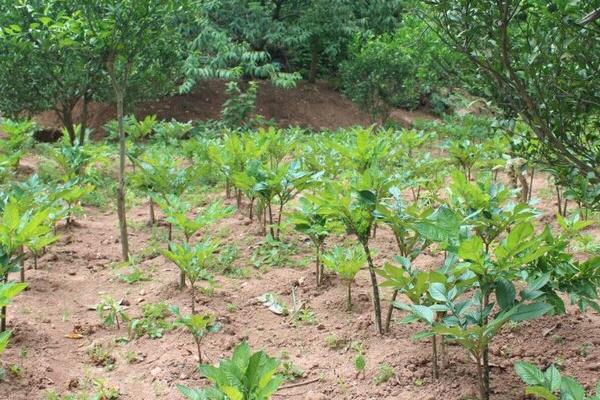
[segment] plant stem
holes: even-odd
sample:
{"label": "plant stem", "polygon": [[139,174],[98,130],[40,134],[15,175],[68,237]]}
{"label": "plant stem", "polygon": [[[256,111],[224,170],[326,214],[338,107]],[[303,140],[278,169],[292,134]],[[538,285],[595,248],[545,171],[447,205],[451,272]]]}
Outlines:
{"label": "plant stem", "polygon": [[432,370],[434,380],[439,378],[438,358],[437,343],[437,337],[435,334],[432,338]]}
{"label": "plant stem", "polygon": [[367,241],[363,241],[362,244],[367,258],[373,293],[373,300],[375,315],[375,323],[377,331],[379,334],[383,335],[382,319],[381,314],[381,305],[376,273],[374,264]]}
{"label": "plant stem", "polygon": [[318,243],[316,246],[316,257],[315,261],[316,271],[316,283],[317,287],[320,287],[322,283],[321,269],[320,266],[320,249]]}
{"label": "plant stem", "polygon": [[195,336],[194,337],[198,353],[199,361],[200,365],[202,362],[201,343],[201,339],[199,337]]}
{"label": "plant stem", "polygon": [[394,290],[393,294],[388,311],[386,318],[385,325],[385,331],[387,334],[390,330],[391,322],[392,315],[394,310],[394,306],[393,303],[394,303],[396,299],[398,294],[398,289]]}
{"label": "plant stem", "polygon": [[351,292],[352,280],[350,280],[348,281],[347,292],[347,307],[346,311],[350,312],[352,309],[352,296]]}
{"label": "plant stem", "polygon": [[153,226],[156,224],[156,220],[154,206],[154,202],[151,196],[150,199],[149,207],[150,213],[150,225]]}

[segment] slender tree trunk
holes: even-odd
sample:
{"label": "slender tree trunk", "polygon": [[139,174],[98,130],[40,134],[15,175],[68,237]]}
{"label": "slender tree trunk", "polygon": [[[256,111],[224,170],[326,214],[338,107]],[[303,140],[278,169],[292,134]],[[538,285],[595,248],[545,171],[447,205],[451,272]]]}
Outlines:
{"label": "slender tree trunk", "polygon": [[316,82],[316,78],[318,71],[319,57],[318,46],[318,42],[315,38],[315,40],[312,40],[311,47],[311,60],[309,73],[308,80],[311,84]]}
{"label": "slender tree trunk", "polygon": [[125,173],[126,151],[126,140],[124,126],[124,87],[126,87],[128,74],[129,70],[129,66],[125,66],[123,81],[119,84],[115,71],[115,61],[113,57],[107,62],[107,67],[113,88],[116,100],[117,113],[119,137],[119,172],[117,194],[117,209],[119,221],[120,236],[123,261],[129,261],[129,247],[127,227],[125,199]]}
{"label": "slender tree trunk", "polygon": [[385,324],[385,331],[387,334],[390,330],[391,320],[394,309],[394,305],[393,304],[396,300],[398,294],[398,290],[394,290],[393,294],[387,314]]}
{"label": "slender tree trunk", "polygon": [[80,128],[79,137],[79,144],[82,145],[85,143],[86,134],[88,117],[88,111],[89,103],[91,99],[91,94],[86,91],[86,93],[83,97],[82,111]]}
{"label": "slender tree trunk", "polygon": [[381,309],[381,305],[378,285],[377,281],[377,277],[373,260],[370,251],[367,241],[362,243],[367,258],[373,293],[373,302],[375,314],[375,323],[377,331],[380,335],[384,333],[382,324]]}
{"label": "slender tree trunk", "polygon": [[38,268],[38,256],[36,252],[32,252],[34,265],[34,270],[37,270]]}
{"label": "slender tree trunk", "polygon": [[117,196],[117,201],[122,253],[122,257],[124,261],[128,261],[129,257],[129,249],[125,201],[125,172],[126,148],[124,126],[124,103],[123,94],[120,88],[117,92],[117,111],[119,135],[119,178]]}
{"label": "slender tree trunk", "polygon": [[557,196],[557,202],[558,212],[560,216],[566,215],[563,213],[562,206],[562,198],[560,188],[558,185],[555,185],[556,192]]}
{"label": "slender tree trunk", "polygon": [[529,201],[531,201],[532,197],[533,188],[533,184],[535,173],[535,168],[532,168],[530,172],[529,191],[527,199]]}

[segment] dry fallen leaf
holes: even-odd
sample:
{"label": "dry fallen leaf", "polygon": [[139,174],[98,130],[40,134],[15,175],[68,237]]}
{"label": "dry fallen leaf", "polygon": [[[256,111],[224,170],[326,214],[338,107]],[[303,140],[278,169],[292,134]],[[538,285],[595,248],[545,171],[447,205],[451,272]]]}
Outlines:
{"label": "dry fallen leaf", "polygon": [[72,339],[82,339],[84,336],[81,334],[75,332],[71,332],[67,334],[66,333],[65,338]]}

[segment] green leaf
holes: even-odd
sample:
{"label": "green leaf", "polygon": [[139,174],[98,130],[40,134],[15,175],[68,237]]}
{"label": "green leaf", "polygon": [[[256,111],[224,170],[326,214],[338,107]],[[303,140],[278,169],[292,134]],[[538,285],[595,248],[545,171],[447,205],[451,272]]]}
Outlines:
{"label": "green leaf", "polygon": [[529,304],[521,304],[517,306],[516,312],[512,314],[510,319],[517,322],[529,320],[533,319],[538,318],[552,311],[554,306],[544,303],[531,303]]}
{"label": "green leaf", "polygon": [[545,382],[545,377],[542,371],[534,365],[523,361],[517,361],[514,366],[517,374],[527,385],[539,386],[543,386]]}
{"label": "green leaf", "polygon": [[530,386],[532,387],[527,387],[525,391],[526,395],[533,395],[542,399],[549,400],[558,400],[557,396],[555,395],[550,391],[546,388],[542,386]]}
{"label": "green leaf", "polygon": [[501,308],[505,310],[513,307],[516,296],[516,291],[514,286],[512,282],[506,279],[500,279],[495,283],[496,287],[496,298]]}
{"label": "green leaf", "polygon": [[431,325],[433,325],[435,314],[433,310],[432,310],[428,307],[421,305],[411,305],[411,311],[424,321]]}
{"label": "green leaf", "polygon": [[0,354],[2,354],[6,348],[8,344],[11,333],[10,331],[5,331],[1,333],[0,334]]}
{"label": "green leaf", "polygon": [[461,242],[458,251],[458,256],[464,260],[469,261],[481,265],[484,263],[484,244],[481,238],[474,236]]}
{"label": "green leaf", "polygon": [[544,374],[547,382],[550,386],[550,391],[552,392],[556,392],[560,389],[561,381],[561,375],[559,371],[553,363],[545,372]]}
{"label": "green leaf", "polygon": [[561,381],[561,400],[584,400],[585,396],[585,391],[583,387],[576,381],[570,377],[563,377]]}
{"label": "green leaf", "polygon": [[441,302],[447,302],[448,300],[446,290],[446,288],[444,284],[437,282],[435,282],[430,284],[429,291],[430,296],[435,300]]}

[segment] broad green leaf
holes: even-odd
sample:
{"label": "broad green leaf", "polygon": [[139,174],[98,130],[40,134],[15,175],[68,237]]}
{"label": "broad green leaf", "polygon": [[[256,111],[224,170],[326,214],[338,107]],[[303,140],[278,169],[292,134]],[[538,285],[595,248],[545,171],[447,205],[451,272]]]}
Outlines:
{"label": "broad green leaf", "polygon": [[523,361],[517,361],[514,366],[517,374],[527,385],[538,386],[543,386],[545,382],[545,377],[542,371],[534,365]]}
{"label": "broad green leaf", "polygon": [[502,309],[506,310],[512,307],[514,303],[516,296],[516,291],[514,286],[512,282],[506,279],[500,279],[495,283],[496,287],[496,298],[499,304]]}
{"label": "broad green leaf", "polygon": [[428,307],[421,305],[412,305],[411,307],[411,311],[424,321],[431,325],[433,324],[435,316],[434,312]]}
{"label": "broad green leaf", "polygon": [[529,320],[533,319],[538,318],[552,311],[554,306],[544,303],[531,303],[529,304],[521,304],[517,306],[517,310],[512,315],[510,319],[517,322]]}
{"label": "broad green leaf", "polygon": [[576,381],[570,377],[562,377],[561,384],[561,400],[584,400],[585,396],[585,391],[583,387]]}

